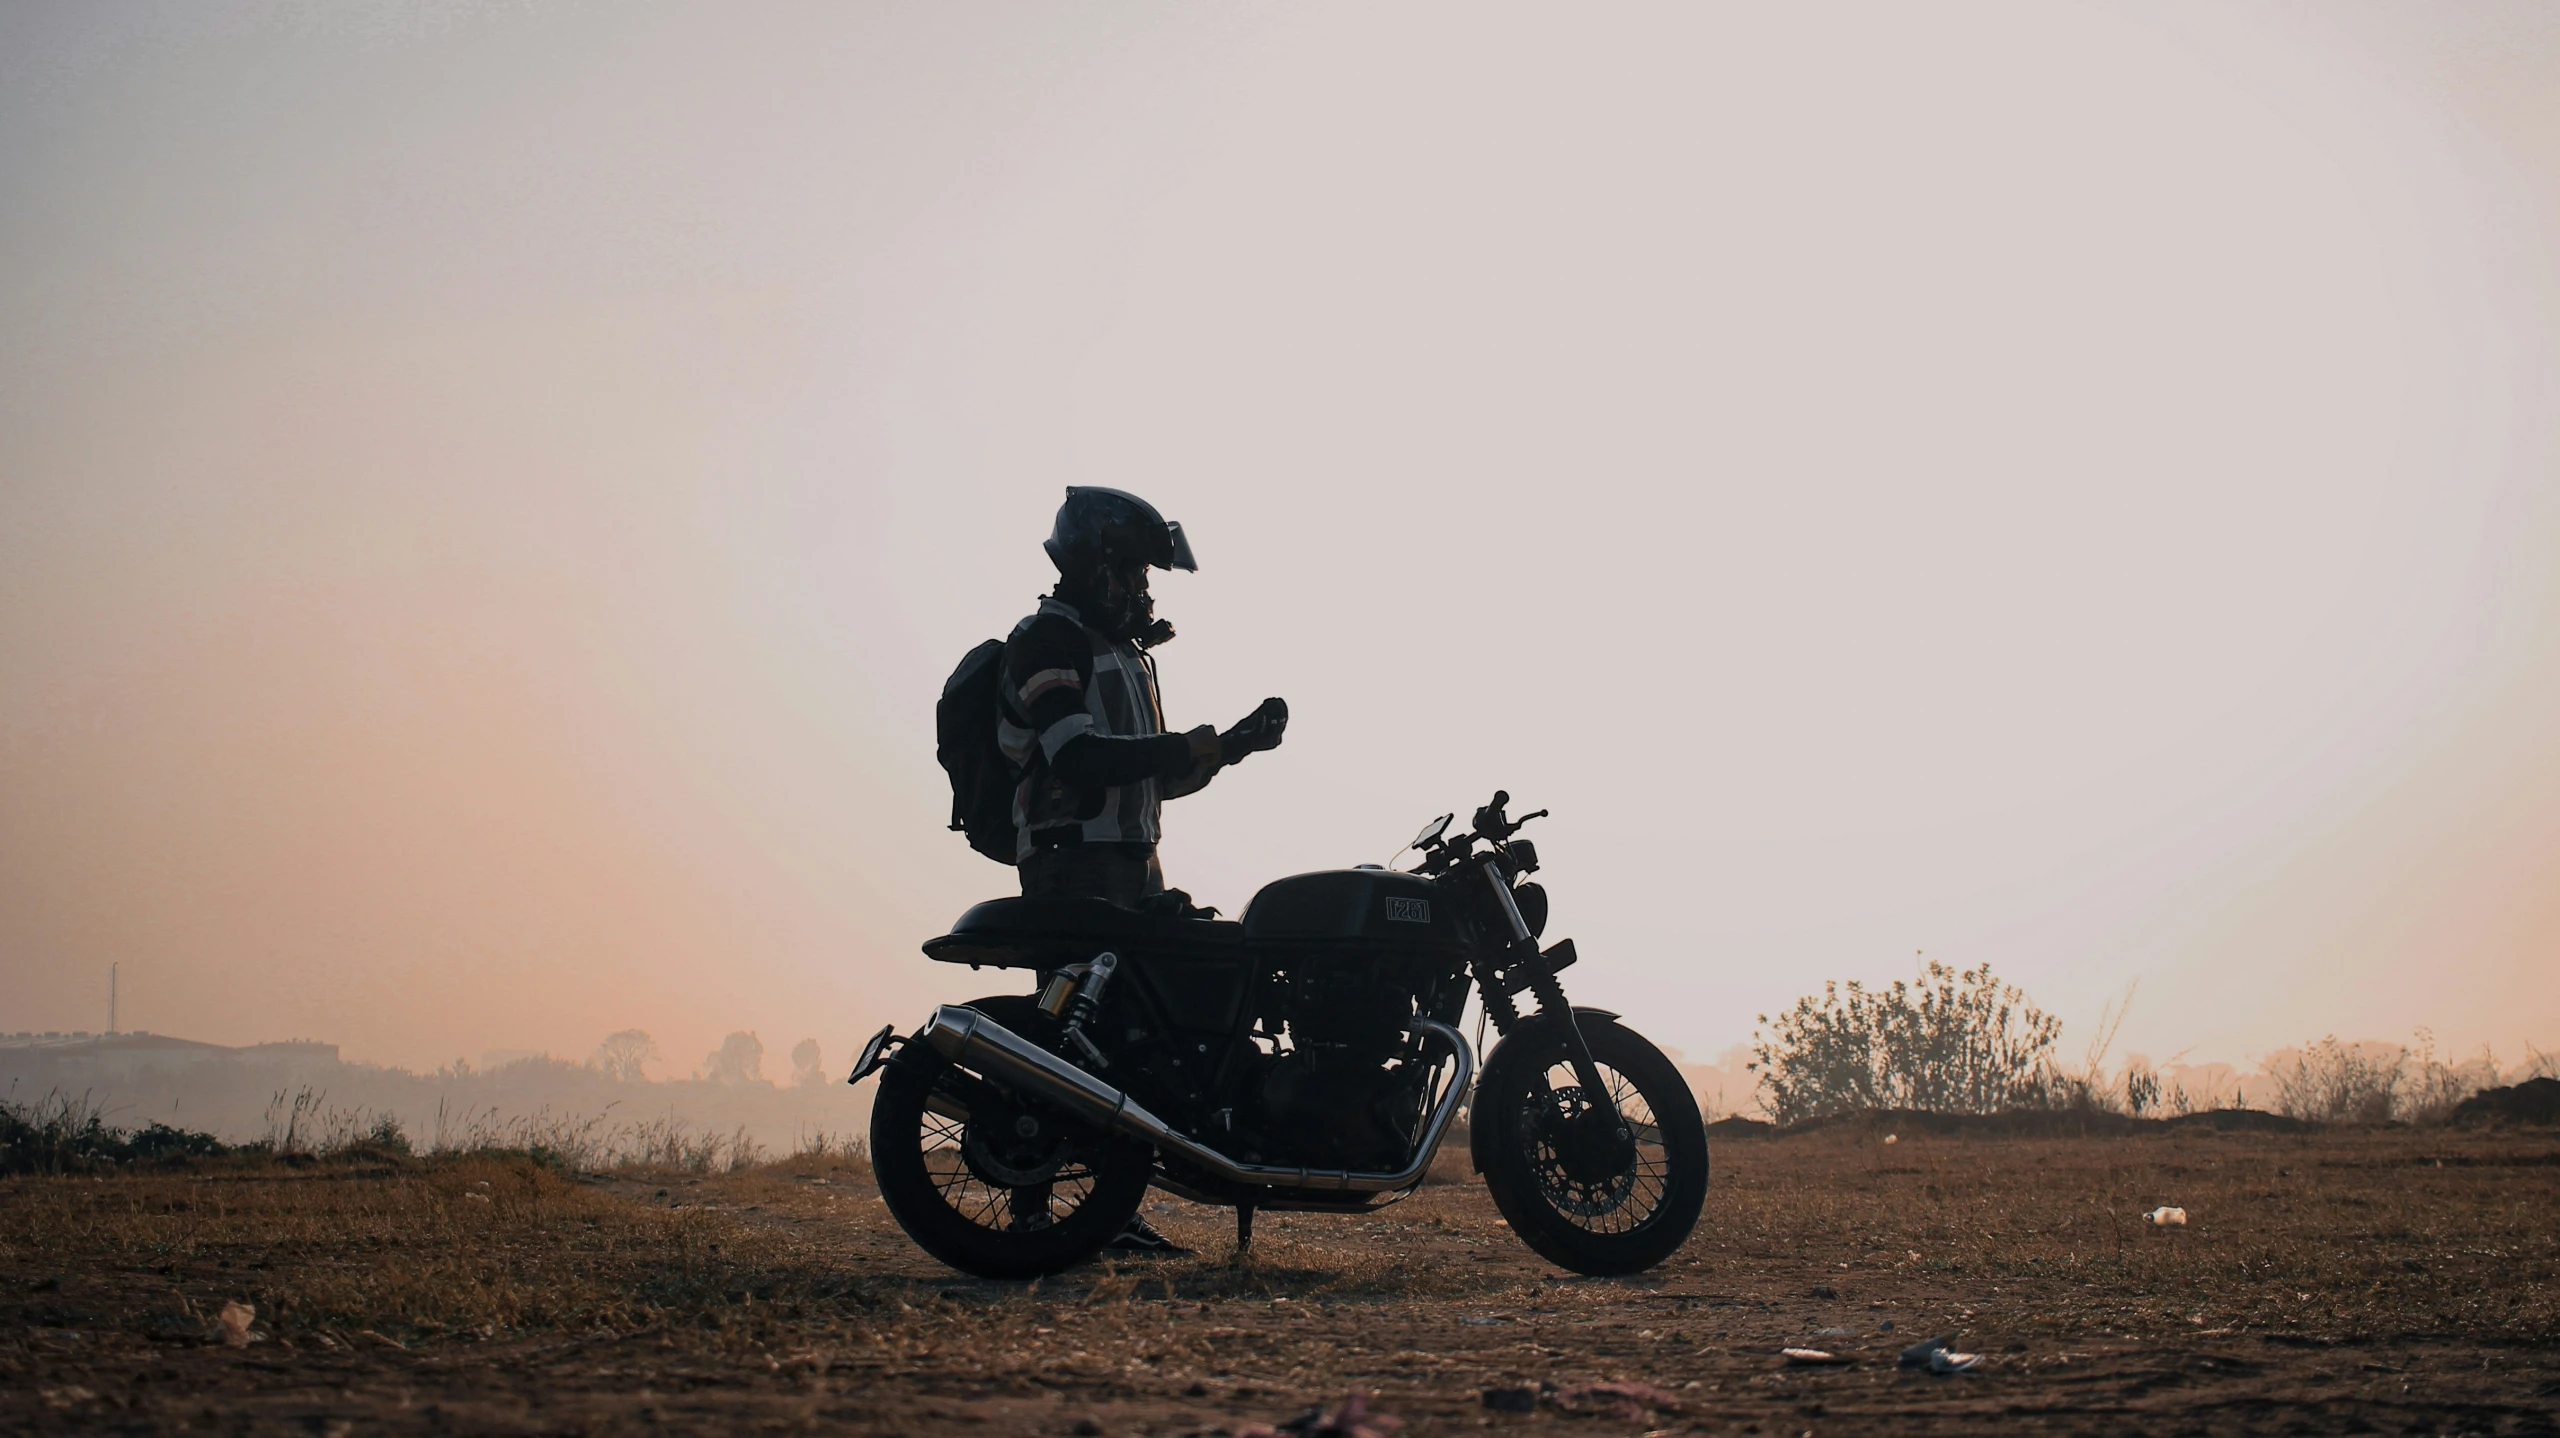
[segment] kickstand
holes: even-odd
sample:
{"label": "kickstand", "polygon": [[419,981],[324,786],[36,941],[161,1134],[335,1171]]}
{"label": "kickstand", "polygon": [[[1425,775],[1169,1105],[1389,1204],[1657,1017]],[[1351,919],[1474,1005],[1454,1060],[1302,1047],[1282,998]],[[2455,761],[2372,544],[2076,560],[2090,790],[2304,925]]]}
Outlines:
{"label": "kickstand", "polygon": [[1236,1261],[1241,1262],[1245,1260],[1250,1250],[1255,1205],[1246,1201],[1237,1205],[1237,1224]]}

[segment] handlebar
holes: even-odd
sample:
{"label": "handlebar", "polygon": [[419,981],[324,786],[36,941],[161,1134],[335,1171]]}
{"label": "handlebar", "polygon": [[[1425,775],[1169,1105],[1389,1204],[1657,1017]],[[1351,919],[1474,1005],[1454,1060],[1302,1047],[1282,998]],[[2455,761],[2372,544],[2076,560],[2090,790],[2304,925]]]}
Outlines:
{"label": "handlebar", "polygon": [[1473,817],[1474,831],[1443,838],[1431,843],[1422,864],[1412,872],[1431,874],[1446,872],[1471,856],[1474,847],[1479,841],[1500,848],[1529,821],[1548,816],[1550,811],[1543,808],[1513,819],[1504,812],[1511,798],[1506,790],[1496,790],[1490,803],[1477,809]]}

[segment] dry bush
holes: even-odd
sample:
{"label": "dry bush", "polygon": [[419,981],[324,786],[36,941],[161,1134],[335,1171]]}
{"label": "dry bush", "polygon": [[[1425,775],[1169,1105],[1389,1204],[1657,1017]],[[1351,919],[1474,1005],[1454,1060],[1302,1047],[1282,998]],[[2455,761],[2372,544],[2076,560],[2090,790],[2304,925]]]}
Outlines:
{"label": "dry bush", "polygon": [[815,1162],[822,1165],[843,1167],[866,1173],[870,1171],[867,1139],[863,1136],[813,1128],[801,1130],[793,1152],[785,1162],[804,1163]]}
{"label": "dry bush", "polygon": [[1986,965],[1959,972],[1935,960],[1927,962],[1919,985],[1897,980],[1889,989],[1871,991],[1858,983],[1827,983],[1821,1001],[1806,997],[1775,1021],[1759,1016],[1772,1032],[1755,1036],[1753,1070],[1759,1073],[1764,1106],[1780,1125],[1849,1110],[1899,1108],[1958,1113],[1990,1113],[2044,1096],[2046,1076],[2055,1073],[2048,1059],[2061,1022],[2030,1004],[2020,990],[1997,980]]}
{"label": "dry bush", "polygon": [[2494,1054],[2484,1047],[2478,1058],[2451,1064],[2437,1058],[2431,1030],[2422,1027],[2416,1031],[2417,1044],[2407,1061],[2407,1073],[2399,1098],[2397,1117],[2419,1123],[2444,1123],[2465,1099],[2498,1083],[2500,1071]]}
{"label": "dry bush", "polygon": [[696,1133],[685,1119],[672,1116],[642,1122],[614,1132],[608,1154],[597,1167],[619,1170],[657,1170],[696,1173],[731,1172],[755,1167],[763,1161],[763,1149],[742,1125],[730,1134]]}
{"label": "dry bush", "polygon": [[2289,1116],[2317,1122],[2386,1122],[2395,1116],[2407,1050],[2392,1050],[2388,1057],[2369,1051],[2369,1046],[2345,1044],[2332,1034],[2270,1067],[2270,1076],[2276,1088],[2277,1110]]}
{"label": "dry bush", "polygon": [[264,1137],[244,1147],[273,1154],[331,1155],[363,1147],[403,1155],[410,1153],[410,1141],[396,1116],[361,1107],[339,1107],[326,1103],[326,1092],[306,1086],[294,1092],[277,1091],[266,1110]]}

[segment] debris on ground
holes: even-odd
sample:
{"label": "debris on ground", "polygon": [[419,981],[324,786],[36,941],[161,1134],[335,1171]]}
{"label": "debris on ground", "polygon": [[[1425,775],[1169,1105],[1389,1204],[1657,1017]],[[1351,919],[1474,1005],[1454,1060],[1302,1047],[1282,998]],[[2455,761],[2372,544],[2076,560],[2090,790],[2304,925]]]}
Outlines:
{"label": "debris on ground", "polygon": [[1599,1416],[1618,1421],[1638,1421],[1648,1409],[1677,1413],[1681,1408],[1681,1400],[1674,1394],[1648,1384],[1632,1381],[1616,1381],[1581,1385],[1560,1390],[1552,1396],[1553,1405],[1564,1412]]}
{"label": "debris on ground", "polygon": [[251,1328],[256,1312],[254,1306],[230,1300],[219,1312],[217,1323],[222,1342],[231,1347],[244,1348],[254,1340]]}
{"label": "debris on ground", "polygon": [[1235,1438],[1389,1438],[1404,1426],[1403,1420],[1395,1415],[1370,1411],[1366,1397],[1354,1394],[1328,1409],[1311,1408],[1297,1418],[1277,1426],[1249,1425],[1236,1431]]}
{"label": "debris on ground", "polygon": [[1801,1347],[1785,1347],[1780,1352],[1787,1366],[1845,1366],[1854,1360],[1825,1350]]}
{"label": "debris on ground", "polygon": [[1898,1367],[1905,1369],[1924,1369],[1933,1374],[1943,1376],[1978,1371],[1983,1361],[1981,1354],[1955,1352],[1948,1347],[1953,1340],[1953,1334],[1921,1341],[1904,1349],[1898,1359]]}
{"label": "debris on ground", "polygon": [[1898,1144],[1899,1140],[1898,1134],[1888,1133],[1883,1139],[1884,1145],[1891,1145]]}
{"label": "debris on ground", "polygon": [[2182,1207],[2161,1206],[2142,1215],[2145,1220],[2158,1227],[2185,1227],[2188,1220],[2187,1211]]}
{"label": "debris on ground", "polygon": [[1534,1411],[1538,1404],[1539,1394],[1535,1388],[1522,1386],[1490,1388],[1483,1390],[1481,1396],[1482,1407],[1492,1411],[1525,1413]]}

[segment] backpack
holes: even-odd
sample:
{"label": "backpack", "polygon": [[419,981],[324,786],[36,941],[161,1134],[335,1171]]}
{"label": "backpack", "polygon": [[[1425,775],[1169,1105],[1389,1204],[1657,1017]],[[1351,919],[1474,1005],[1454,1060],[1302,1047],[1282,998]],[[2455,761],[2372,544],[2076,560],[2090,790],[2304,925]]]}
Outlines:
{"label": "backpack", "polygon": [[937,705],[937,758],[949,777],[954,797],[950,830],[963,832],[975,851],[1006,865],[1015,864],[1016,834],[1012,811],[1017,772],[1001,751],[997,740],[1004,641],[992,638],[970,649],[947,680]]}

